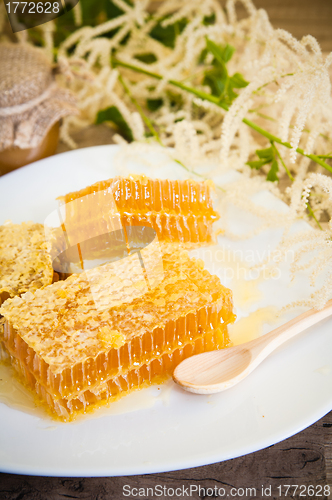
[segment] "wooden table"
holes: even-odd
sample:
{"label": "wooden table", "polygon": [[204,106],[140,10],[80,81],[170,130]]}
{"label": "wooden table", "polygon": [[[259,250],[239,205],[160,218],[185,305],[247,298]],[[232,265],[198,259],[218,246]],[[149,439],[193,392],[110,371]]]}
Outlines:
{"label": "wooden table", "polygon": [[[193,484],[208,488],[223,487],[229,492],[231,487],[242,488],[256,488],[256,491],[239,492],[235,498],[280,498],[277,486],[282,485],[330,485],[332,491],[332,412],[310,427],[289,439],[263,450],[228,461],[187,470],[141,476],[109,478],[69,478],[26,476],[7,474],[0,474],[0,500],[39,500],[75,498],[103,500],[127,498],[135,498],[123,496],[123,485],[146,488],[161,485],[167,488],[185,488]],[[284,28],[299,37],[310,33],[318,39],[324,51],[332,51],[332,0],[256,0],[255,5],[266,9],[274,26]],[[77,138],[82,147],[111,142],[110,130],[102,127],[84,130]],[[265,488],[272,487],[272,496],[262,496],[262,484]],[[172,497],[148,495],[136,498],[163,499]],[[192,499],[217,498],[214,496],[200,496],[196,493]],[[292,498],[309,498],[308,494],[300,496],[300,489]],[[322,491],[322,496],[315,496],[310,498],[328,498]],[[60,145],[59,152],[66,150],[65,145]],[[291,498],[290,491],[286,497]]]}

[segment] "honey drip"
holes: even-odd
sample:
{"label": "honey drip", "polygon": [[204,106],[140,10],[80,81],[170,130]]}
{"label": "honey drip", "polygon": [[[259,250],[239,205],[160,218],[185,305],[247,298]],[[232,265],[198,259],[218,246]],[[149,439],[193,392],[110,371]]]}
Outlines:
{"label": "honey drip", "polygon": [[277,308],[273,306],[269,306],[267,307],[261,308],[240,319],[234,324],[230,325],[229,332],[231,340],[233,345],[238,345],[255,339],[263,334],[263,327],[265,324],[272,325],[280,321]]}

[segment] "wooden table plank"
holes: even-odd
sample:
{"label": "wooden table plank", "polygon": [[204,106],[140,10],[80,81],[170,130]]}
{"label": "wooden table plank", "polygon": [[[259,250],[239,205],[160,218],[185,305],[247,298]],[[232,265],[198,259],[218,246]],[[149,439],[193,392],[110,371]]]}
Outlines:
{"label": "wooden table plank", "polygon": [[[132,488],[155,488],[158,484],[163,488],[189,488],[191,484],[204,489],[224,488],[230,496],[230,488],[248,488],[248,494],[242,497],[256,499],[267,498],[262,492],[262,485],[265,489],[271,487],[271,498],[275,499],[280,498],[277,486],[286,485],[323,486],[330,483],[326,473],[326,447],[331,447],[332,437],[332,412],[304,431],[282,442],[263,450],[231,460],[201,467],[159,474],[117,477],[113,478],[52,478],[4,474],[0,475],[0,498],[8,500],[24,499],[31,500],[40,500],[72,498],[105,500],[126,498],[123,494],[123,486],[128,485]],[[210,498],[197,492],[193,492],[192,499],[197,500]],[[148,495],[149,499],[170,498],[170,496]],[[304,498],[299,492],[291,497],[300,500]],[[315,498],[327,498],[323,495]]]}

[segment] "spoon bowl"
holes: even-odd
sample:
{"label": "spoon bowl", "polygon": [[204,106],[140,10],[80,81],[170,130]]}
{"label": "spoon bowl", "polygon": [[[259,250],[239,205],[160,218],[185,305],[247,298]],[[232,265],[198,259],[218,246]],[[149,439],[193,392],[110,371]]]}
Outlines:
{"label": "spoon bowl", "polygon": [[226,389],[234,384],[234,380],[246,371],[250,365],[251,359],[251,354],[249,350],[245,348],[239,349],[236,346],[231,348],[199,354],[186,359],[175,369],[173,377],[175,381],[189,392],[204,394],[211,394]]}

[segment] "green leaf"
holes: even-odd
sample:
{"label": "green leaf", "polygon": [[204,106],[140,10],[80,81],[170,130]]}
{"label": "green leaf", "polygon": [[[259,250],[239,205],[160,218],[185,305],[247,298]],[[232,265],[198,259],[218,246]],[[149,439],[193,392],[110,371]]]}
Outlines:
{"label": "green leaf", "polygon": [[[110,0],[91,0],[80,0],[80,6],[82,13],[82,26],[94,26],[124,13],[116,7]],[[78,28],[75,24],[73,12],[72,10],[67,11],[67,12],[55,20],[56,26],[56,30],[54,35],[55,47],[59,46],[64,40]],[[107,11],[110,7],[110,12]]]}
{"label": "green leaf", "polygon": [[274,152],[272,147],[270,147],[266,149],[256,150],[256,152],[257,156],[261,159],[266,159],[270,161],[272,161],[274,158]]}
{"label": "green leaf", "polygon": [[238,94],[237,93],[233,91],[232,87],[229,85],[228,84],[227,95],[229,104],[231,104],[238,96]]}
{"label": "green leaf", "polygon": [[224,45],[226,46],[219,45],[214,42],[208,38],[206,36],[206,47],[213,55],[216,61],[217,61],[222,65],[226,64],[231,58],[235,50],[234,47],[233,47],[228,44]]}
{"label": "green leaf", "polygon": [[230,76],[231,85],[235,88],[243,88],[247,86],[249,84],[240,73],[235,73],[231,78]]}
{"label": "green leaf", "polygon": [[206,36],[206,47],[209,52],[211,52],[217,62],[218,61],[222,66],[226,63],[225,62],[223,58],[223,48],[212,41],[208,38]]}
{"label": "green leaf", "polygon": [[147,107],[151,112],[158,110],[163,104],[163,99],[159,98],[160,99],[147,99]]}
{"label": "green leaf", "polygon": [[260,160],[256,161],[250,161],[245,164],[249,165],[252,169],[256,169],[258,170],[264,165],[267,163],[269,163],[269,161],[265,160]]}
{"label": "green leaf", "polygon": [[138,54],[134,56],[135,58],[136,59],[142,62],[147,64],[151,64],[157,61],[157,60],[156,56],[152,53],[146,53],[142,54]]}
{"label": "green leaf", "polygon": [[[107,17],[108,19],[112,19],[119,16],[125,14],[123,13],[125,12],[112,2],[112,0],[108,0],[106,3],[106,9]],[[125,2],[129,5],[131,5],[132,4],[127,1]],[[84,2],[87,0],[80,0],[80,2]],[[95,4],[96,3],[95,0],[93,0],[91,1]]]}
{"label": "green leaf", "polygon": [[216,18],[215,13],[210,14],[212,15],[206,16],[204,17],[203,21],[203,25],[208,25],[215,24]]}
{"label": "green leaf", "polygon": [[203,84],[209,86],[211,91],[211,94],[217,97],[219,97],[225,92],[227,81],[227,75],[226,75],[219,71],[219,72],[214,69],[206,72],[203,80]]}
{"label": "green leaf", "polygon": [[82,18],[83,26],[89,25],[94,26],[97,24],[97,19],[102,12],[105,12],[106,2],[102,1],[96,5],[94,0],[81,0],[80,5],[82,13]]}
{"label": "green leaf", "polygon": [[175,24],[164,27],[162,25],[162,21],[167,18],[164,18],[153,28],[149,34],[150,36],[158,41],[167,47],[174,48],[175,44],[176,37],[182,32],[185,27],[187,23],[187,19],[182,19],[176,22]]}
{"label": "green leaf", "polygon": [[111,122],[116,125],[119,131],[123,136],[126,140],[133,141],[133,136],[132,131],[120,112],[117,107],[113,106],[105,109],[98,112],[96,120],[96,125],[105,122]]}
{"label": "green leaf", "polygon": [[[80,4],[82,12],[83,25],[87,25],[94,26],[108,20],[116,18],[124,13],[121,9],[110,0],[98,0],[98,3],[94,0],[80,0]],[[125,0],[128,5],[132,4],[127,0]]]}
{"label": "green leaf", "polygon": [[274,182],[279,180],[277,174],[279,170],[279,166],[277,160],[274,158],[272,162],[271,168],[268,173],[267,176],[267,180],[271,182]]}
{"label": "green leaf", "polygon": [[206,49],[201,54],[200,59],[204,60],[206,56],[206,50],[210,52],[214,57],[213,64],[213,68],[204,72],[203,84],[209,86],[212,95],[217,97],[228,106],[239,96],[234,90],[234,88],[242,88],[248,85],[248,84],[240,73],[236,73],[231,77],[229,77],[226,64],[231,58],[235,49],[227,43],[225,46],[218,45],[206,37]]}
{"label": "green leaf", "polygon": [[198,60],[198,64],[204,64],[205,62],[206,57],[208,53],[208,51],[206,47],[205,47],[200,54]]}
{"label": "green leaf", "polygon": [[171,108],[176,109],[180,109],[182,108],[184,103],[183,98],[181,94],[178,94],[170,90],[167,90],[166,93],[168,97]]}
{"label": "green leaf", "polygon": [[223,59],[226,64],[230,59],[231,59],[233,54],[235,50],[235,48],[228,44],[227,43],[223,50]]}
{"label": "green leaf", "polygon": [[[121,9],[110,0],[85,0],[80,0],[80,6],[82,13],[82,26],[95,26],[112,19],[116,18],[124,13]],[[56,31],[54,36],[55,40],[55,46],[57,46],[74,31],[79,28],[75,25],[72,9],[68,11],[62,16],[55,20],[56,26]],[[103,35],[109,38],[118,32],[119,28],[117,28]],[[132,5],[132,2],[128,0],[124,0],[128,5]]]}
{"label": "green leaf", "polygon": [[256,161],[251,161],[246,163],[251,167],[258,170],[264,165],[271,163],[270,169],[267,175],[267,181],[274,182],[279,180],[277,174],[279,170],[279,166],[277,158],[273,146],[270,147],[265,149],[256,150],[256,154],[260,159]]}

